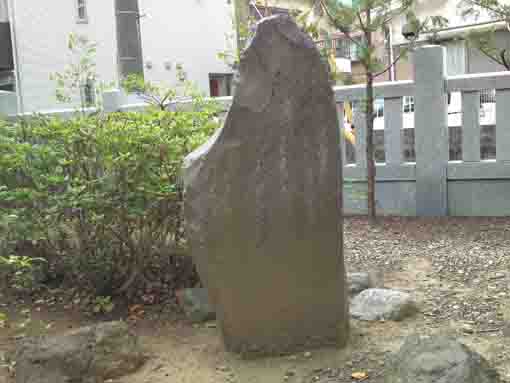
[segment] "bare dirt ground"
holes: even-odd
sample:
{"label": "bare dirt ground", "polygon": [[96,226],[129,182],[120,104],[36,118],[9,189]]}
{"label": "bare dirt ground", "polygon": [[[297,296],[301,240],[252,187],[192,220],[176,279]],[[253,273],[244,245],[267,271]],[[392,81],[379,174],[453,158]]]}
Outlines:
{"label": "bare dirt ground", "polygon": [[[414,333],[429,334],[452,334],[487,358],[500,372],[504,379],[510,383],[510,332],[507,328],[510,318],[510,219],[449,219],[433,220],[384,218],[374,227],[370,227],[364,218],[347,218],[345,224],[346,265],[350,271],[378,270],[384,273],[385,287],[409,291],[419,303],[420,313],[414,317],[399,323],[391,322],[374,323],[351,321],[352,331],[348,347],[341,350],[327,349],[283,357],[246,361],[224,351],[215,323],[194,326],[179,318],[171,317],[157,307],[147,308],[146,317],[132,325],[151,358],[139,373],[116,381],[123,383],[217,383],[224,382],[257,383],[298,382],[341,383],[353,382],[352,373],[363,372],[369,376],[363,382],[382,383],[388,356],[398,349],[407,335]],[[27,335],[60,332],[99,320],[56,304],[50,305],[18,302],[8,306],[11,326],[0,330],[0,356],[13,347],[17,338],[23,333]],[[9,382],[7,362],[0,370],[0,383]],[[20,327],[30,317],[31,321]]]}

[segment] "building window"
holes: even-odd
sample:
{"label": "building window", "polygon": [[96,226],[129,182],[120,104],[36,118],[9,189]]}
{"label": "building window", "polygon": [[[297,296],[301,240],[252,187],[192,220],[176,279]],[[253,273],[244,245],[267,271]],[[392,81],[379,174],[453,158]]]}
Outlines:
{"label": "building window", "polygon": [[404,113],[409,113],[414,112],[415,108],[414,99],[414,97],[410,96],[405,96],[403,99],[403,107]]}
{"label": "building window", "polygon": [[76,0],[77,2],[77,21],[80,23],[84,23],[88,22],[87,6],[86,1],[87,0]]}
{"label": "building window", "polygon": [[339,58],[351,59],[352,53],[351,55],[352,46],[352,42],[346,39],[337,39],[336,42],[336,57]]}
{"label": "building window", "polygon": [[384,101],[382,100],[375,100],[374,103],[374,113],[376,118],[380,118],[384,117]]}
{"label": "building window", "polygon": [[233,74],[209,74],[210,92],[210,97],[215,97],[232,96],[232,88]]}
{"label": "building window", "polygon": [[494,103],[496,102],[496,93],[494,89],[489,90],[485,89],[487,90],[481,90],[480,93],[480,102],[481,104]]}
{"label": "building window", "polygon": [[364,40],[360,37],[353,37],[353,39],[357,42],[351,41],[350,42],[350,57],[352,61],[359,61],[360,59],[362,47],[364,43]]}

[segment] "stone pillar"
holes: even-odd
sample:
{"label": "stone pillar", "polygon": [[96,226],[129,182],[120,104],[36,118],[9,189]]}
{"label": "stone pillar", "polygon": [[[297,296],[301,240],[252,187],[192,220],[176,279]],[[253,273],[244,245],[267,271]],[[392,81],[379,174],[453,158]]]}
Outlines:
{"label": "stone pillar", "polygon": [[462,158],[464,162],[480,162],[480,134],[481,136],[480,127],[480,91],[476,91],[472,92],[462,92]]}
{"label": "stone pillar", "polygon": [[115,112],[119,110],[121,105],[122,96],[122,92],[117,89],[113,89],[115,90],[110,90],[103,92],[103,110],[108,113]]}
{"label": "stone pillar", "polygon": [[250,355],[278,354],[331,345],[341,346],[345,344],[349,326],[342,237],[342,171],[337,111],[326,68],[314,43],[287,15],[263,19],[258,25],[255,37],[241,60],[240,81],[224,126],[209,141],[186,158],[184,167],[186,230],[190,250],[216,310],[225,343],[229,350]]}
{"label": "stone pillar", "polygon": [[446,57],[445,48],[440,46],[424,46],[416,49],[414,56],[414,74],[416,90],[415,95],[415,139],[416,161],[416,212],[418,216],[446,216],[448,212],[447,199],[447,170],[449,154],[449,145],[446,79]]}
{"label": "stone pillar", "polygon": [[497,162],[510,163],[510,152],[509,148],[510,142],[510,89],[498,89],[496,92],[496,152]]}
{"label": "stone pillar", "polygon": [[384,98],[384,115],[385,135],[384,139],[386,158],[386,164],[392,166],[399,166],[403,163],[402,156],[402,137],[403,115],[402,116],[403,108],[403,100],[402,96],[397,98]]}

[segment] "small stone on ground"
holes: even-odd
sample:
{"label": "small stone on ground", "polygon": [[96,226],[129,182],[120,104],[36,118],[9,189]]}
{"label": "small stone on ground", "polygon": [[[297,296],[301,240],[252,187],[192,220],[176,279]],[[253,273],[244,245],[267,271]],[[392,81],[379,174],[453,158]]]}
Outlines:
{"label": "small stone on ground", "polygon": [[372,288],[383,288],[383,283],[382,278],[375,273],[371,272],[355,272],[347,274],[347,283],[349,291],[350,297],[358,294],[365,290]]}
{"label": "small stone on ground", "polygon": [[397,290],[381,289],[367,289],[355,297],[352,301],[350,311],[352,317],[359,320],[372,321],[385,320],[400,321],[413,314],[418,310],[415,303],[409,294]]}

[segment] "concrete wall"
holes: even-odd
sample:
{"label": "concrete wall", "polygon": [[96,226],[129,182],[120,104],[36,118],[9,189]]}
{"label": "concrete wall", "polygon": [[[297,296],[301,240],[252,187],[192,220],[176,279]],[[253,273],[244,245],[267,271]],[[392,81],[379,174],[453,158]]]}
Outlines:
{"label": "concrete wall", "polygon": [[[416,216],[416,183],[413,181],[382,181],[377,183],[376,188],[376,196],[377,200],[376,205],[380,214],[389,215],[412,216]],[[366,198],[367,184],[363,181],[344,185],[344,210],[346,214],[367,214],[367,205]]]}
{"label": "concrete wall", "polygon": [[76,1],[49,1],[15,0],[14,5],[16,35],[17,39],[18,63],[21,74],[21,90],[25,112],[43,111],[72,106],[58,104],[55,96],[55,83],[49,79],[51,73],[62,72],[69,61],[67,42],[68,35],[72,32],[85,35],[98,43],[96,60],[98,73],[101,79],[107,82],[116,81],[117,75],[116,32],[114,6],[113,0],[88,0],[88,23],[77,23],[77,16]]}
{"label": "concrete wall", "polygon": [[[448,180],[448,215],[453,216],[510,216],[510,202],[508,198],[510,194],[510,180]],[[385,215],[416,216],[416,183],[407,181],[389,182],[380,181],[376,186],[376,194],[378,214]],[[344,210],[346,214],[358,215],[367,213],[366,197],[367,183],[358,182],[344,187]]]}
{"label": "concrete wall", "polygon": [[[182,63],[189,79],[196,83],[203,93],[209,94],[209,73],[231,73],[229,67],[217,57],[218,53],[233,46],[227,43],[226,36],[233,34],[232,25],[233,7],[224,0],[193,0],[179,1],[177,5],[174,1],[152,0],[139,0],[140,13],[145,16],[141,19],[141,28],[142,50],[145,66],[144,72],[148,80],[171,85],[175,83],[176,75],[176,63]],[[170,63],[171,69],[165,69],[165,63]],[[148,62],[152,64],[151,70],[147,66]]]}
{"label": "concrete wall", "polygon": [[510,202],[508,196],[510,196],[510,179],[501,179],[499,180],[452,180],[448,182],[448,197],[449,215],[456,216],[510,216]]}

